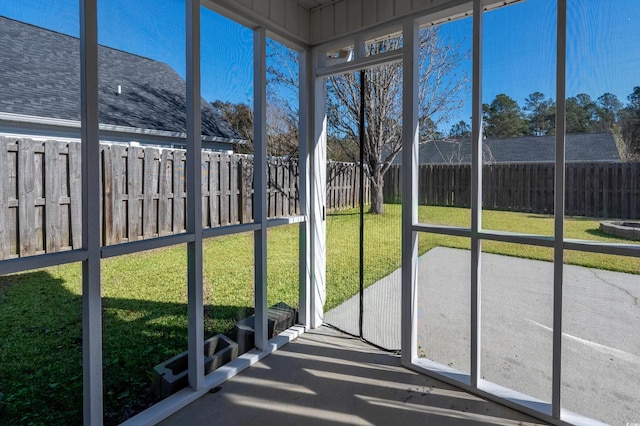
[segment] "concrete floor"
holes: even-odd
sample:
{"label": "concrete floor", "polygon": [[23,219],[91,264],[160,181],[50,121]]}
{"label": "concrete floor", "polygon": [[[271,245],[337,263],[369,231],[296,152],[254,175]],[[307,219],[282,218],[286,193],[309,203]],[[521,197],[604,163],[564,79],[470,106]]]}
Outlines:
{"label": "concrete floor", "polygon": [[380,424],[417,425],[431,424],[436,425],[539,425],[545,423],[502,406],[477,397],[443,383],[400,367],[399,357],[376,349],[356,339],[326,327],[308,332],[299,338],[165,420],[161,425],[303,425],[340,424],[369,425]]}
{"label": "concrete floor", "polygon": [[[562,408],[613,425],[638,422],[640,410],[640,355],[640,339],[637,332],[640,328],[640,288],[637,275],[569,265],[564,265],[563,296],[562,387]],[[549,403],[552,397],[553,309],[553,263],[486,253],[482,253],[482,297],[481,378]],[[467,373],[470,367],[471,281],[471,255],[469,250],[435,247],[418,258],[417,319],[417,346],[428,359]],[[363,336],[370,342],[389,349],[400,347],[401,291],[401,271],[397,270],[364,290]],[[359,296],[355,296],[325,314],[325,322],[353,334],[359,334]]]}

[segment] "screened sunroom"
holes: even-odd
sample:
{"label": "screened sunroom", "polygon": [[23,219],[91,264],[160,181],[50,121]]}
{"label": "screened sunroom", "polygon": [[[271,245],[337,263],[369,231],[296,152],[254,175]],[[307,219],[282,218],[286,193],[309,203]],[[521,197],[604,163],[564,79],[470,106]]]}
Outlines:
{"label": "screened sunroom", "polygon": [[640,422],[640,244],[640,90],[639,83],[640,5],[633,0],[391,0],[204,0],[123,2],[66,1],[38,13],[35,4],[0,8],[2,50],[0,109],[0,424],[193,424],[456,423],[497,424],[635,424]]}

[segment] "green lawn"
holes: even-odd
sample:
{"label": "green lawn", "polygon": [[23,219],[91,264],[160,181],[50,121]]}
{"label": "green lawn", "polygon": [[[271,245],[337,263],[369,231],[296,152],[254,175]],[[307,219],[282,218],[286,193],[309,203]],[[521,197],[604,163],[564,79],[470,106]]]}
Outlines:
{"label": "green lawn", "polygon": [[[81,424],[82,397],[81,265],[74,264],[0,277],[0,418],[3,424]],[[149,384],[149,372],[154,365],[187,349],[187,327],[186,246],[178,246],[105,260],[103,264],[103,327],[105,400],[106,424],[114,424],[139,411],[154,401]],[[253,313],[253,234],[242,234],[206,240],[204,246],[205,337],[232,331],[234,322]],[[358,286],[358,217],[356,209],[327,215],[327,309],[333,308],[356,293]],[[365,285],[371,284],[399,267],[400,255],[400,205],[387,205],[385,215],[365,215]],[[268,236],[268,304],[284,302],[297,307],[298,293],[298,225],[270,229]],[[553,219],[547,216],[485,211],[483,227],[547,235],[552,233]],[[566,259],[569,263],[640,274],[640,259],[582,253],[568,253]],[[467,227],[470,222],[468,209],[420,207],[420,219],[432,223]],[[566,237],[604,241],[621,241],[599,233],[597,220],[577,218],[566,221]],[[487,241],[482,246],[488,252],[546,260],[551,260],[551,249],[531,248]],[[468,248],[468,240],[424,233],[419,240],[421,254],[436,246]]]}

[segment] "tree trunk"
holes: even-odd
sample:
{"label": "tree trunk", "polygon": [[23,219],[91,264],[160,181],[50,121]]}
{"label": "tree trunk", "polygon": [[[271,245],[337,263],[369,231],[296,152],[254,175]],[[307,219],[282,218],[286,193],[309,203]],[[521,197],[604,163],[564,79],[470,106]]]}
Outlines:
{"label": "tree trunk", "polygon": [[370,211],[375,214],[380,214],[384,213],[384,194],[383,196],[384,179],[382,174],[379,170],[375,170],[373,174],[375,175],[370,178],[371,188],[371,207]]}

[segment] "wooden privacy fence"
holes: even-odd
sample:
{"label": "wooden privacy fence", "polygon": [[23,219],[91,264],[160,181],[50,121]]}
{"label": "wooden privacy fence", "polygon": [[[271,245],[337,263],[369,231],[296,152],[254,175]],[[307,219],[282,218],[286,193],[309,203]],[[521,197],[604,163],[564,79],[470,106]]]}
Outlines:
{"label": "wooden privacy fence", "polygon": [[[567,163],[565,173],[565,211],[566,215],[608,218],[640,219],[640,163],[593,162],[591,163]],[[486,165],[483,168],[483,207],[487,209],[550,214],[554,209],[554,179],[555,167],[553,163],[507,163]],[[469,164],[448,165],[444,164],[430,165],[419,165],[419,204],[441,206],[470,207],[471,197],[471,168]],[[400,199],[400,166],[392,166],[385,178],[385,202],[395,202]]]}
{"label": "wooden privacy fence", "polygon": [[0,136],[0,259],[37,254],[81,247],[81,177],[80,144],[73,144],[51,141],[45,143],[22,139],[18,141]]}
{"label": "wooden privacy fence", "polygon": [[[358,207],[360,200],[360,168],[358,164],[354,163],[329,161],[327,165],[327,193],[326,208],[329,210],[337,210]],[[364,184],[364,204],[370,203],[370,182],[365,175]]]}
{"label": "wooden privacy fence", "polygon": [[[4,259],[81,248],[81,144],[76,142],[40,141],[0,137],[0,259]],[[100,166],[102,243],[107,245],[184,232],[186,227],[185,150],[101,144],[101,162]],[[204,151],[202,155],[202,215],[204,228],[253,222],[253,156]],[[298,163],[296,159],[268,158],[267,163],[267,213],[269,218],[299,215]],[[357,201],[357,173],[354,166],[342,163],[333,163],[328,166],[330,209],[352,207]]]}

